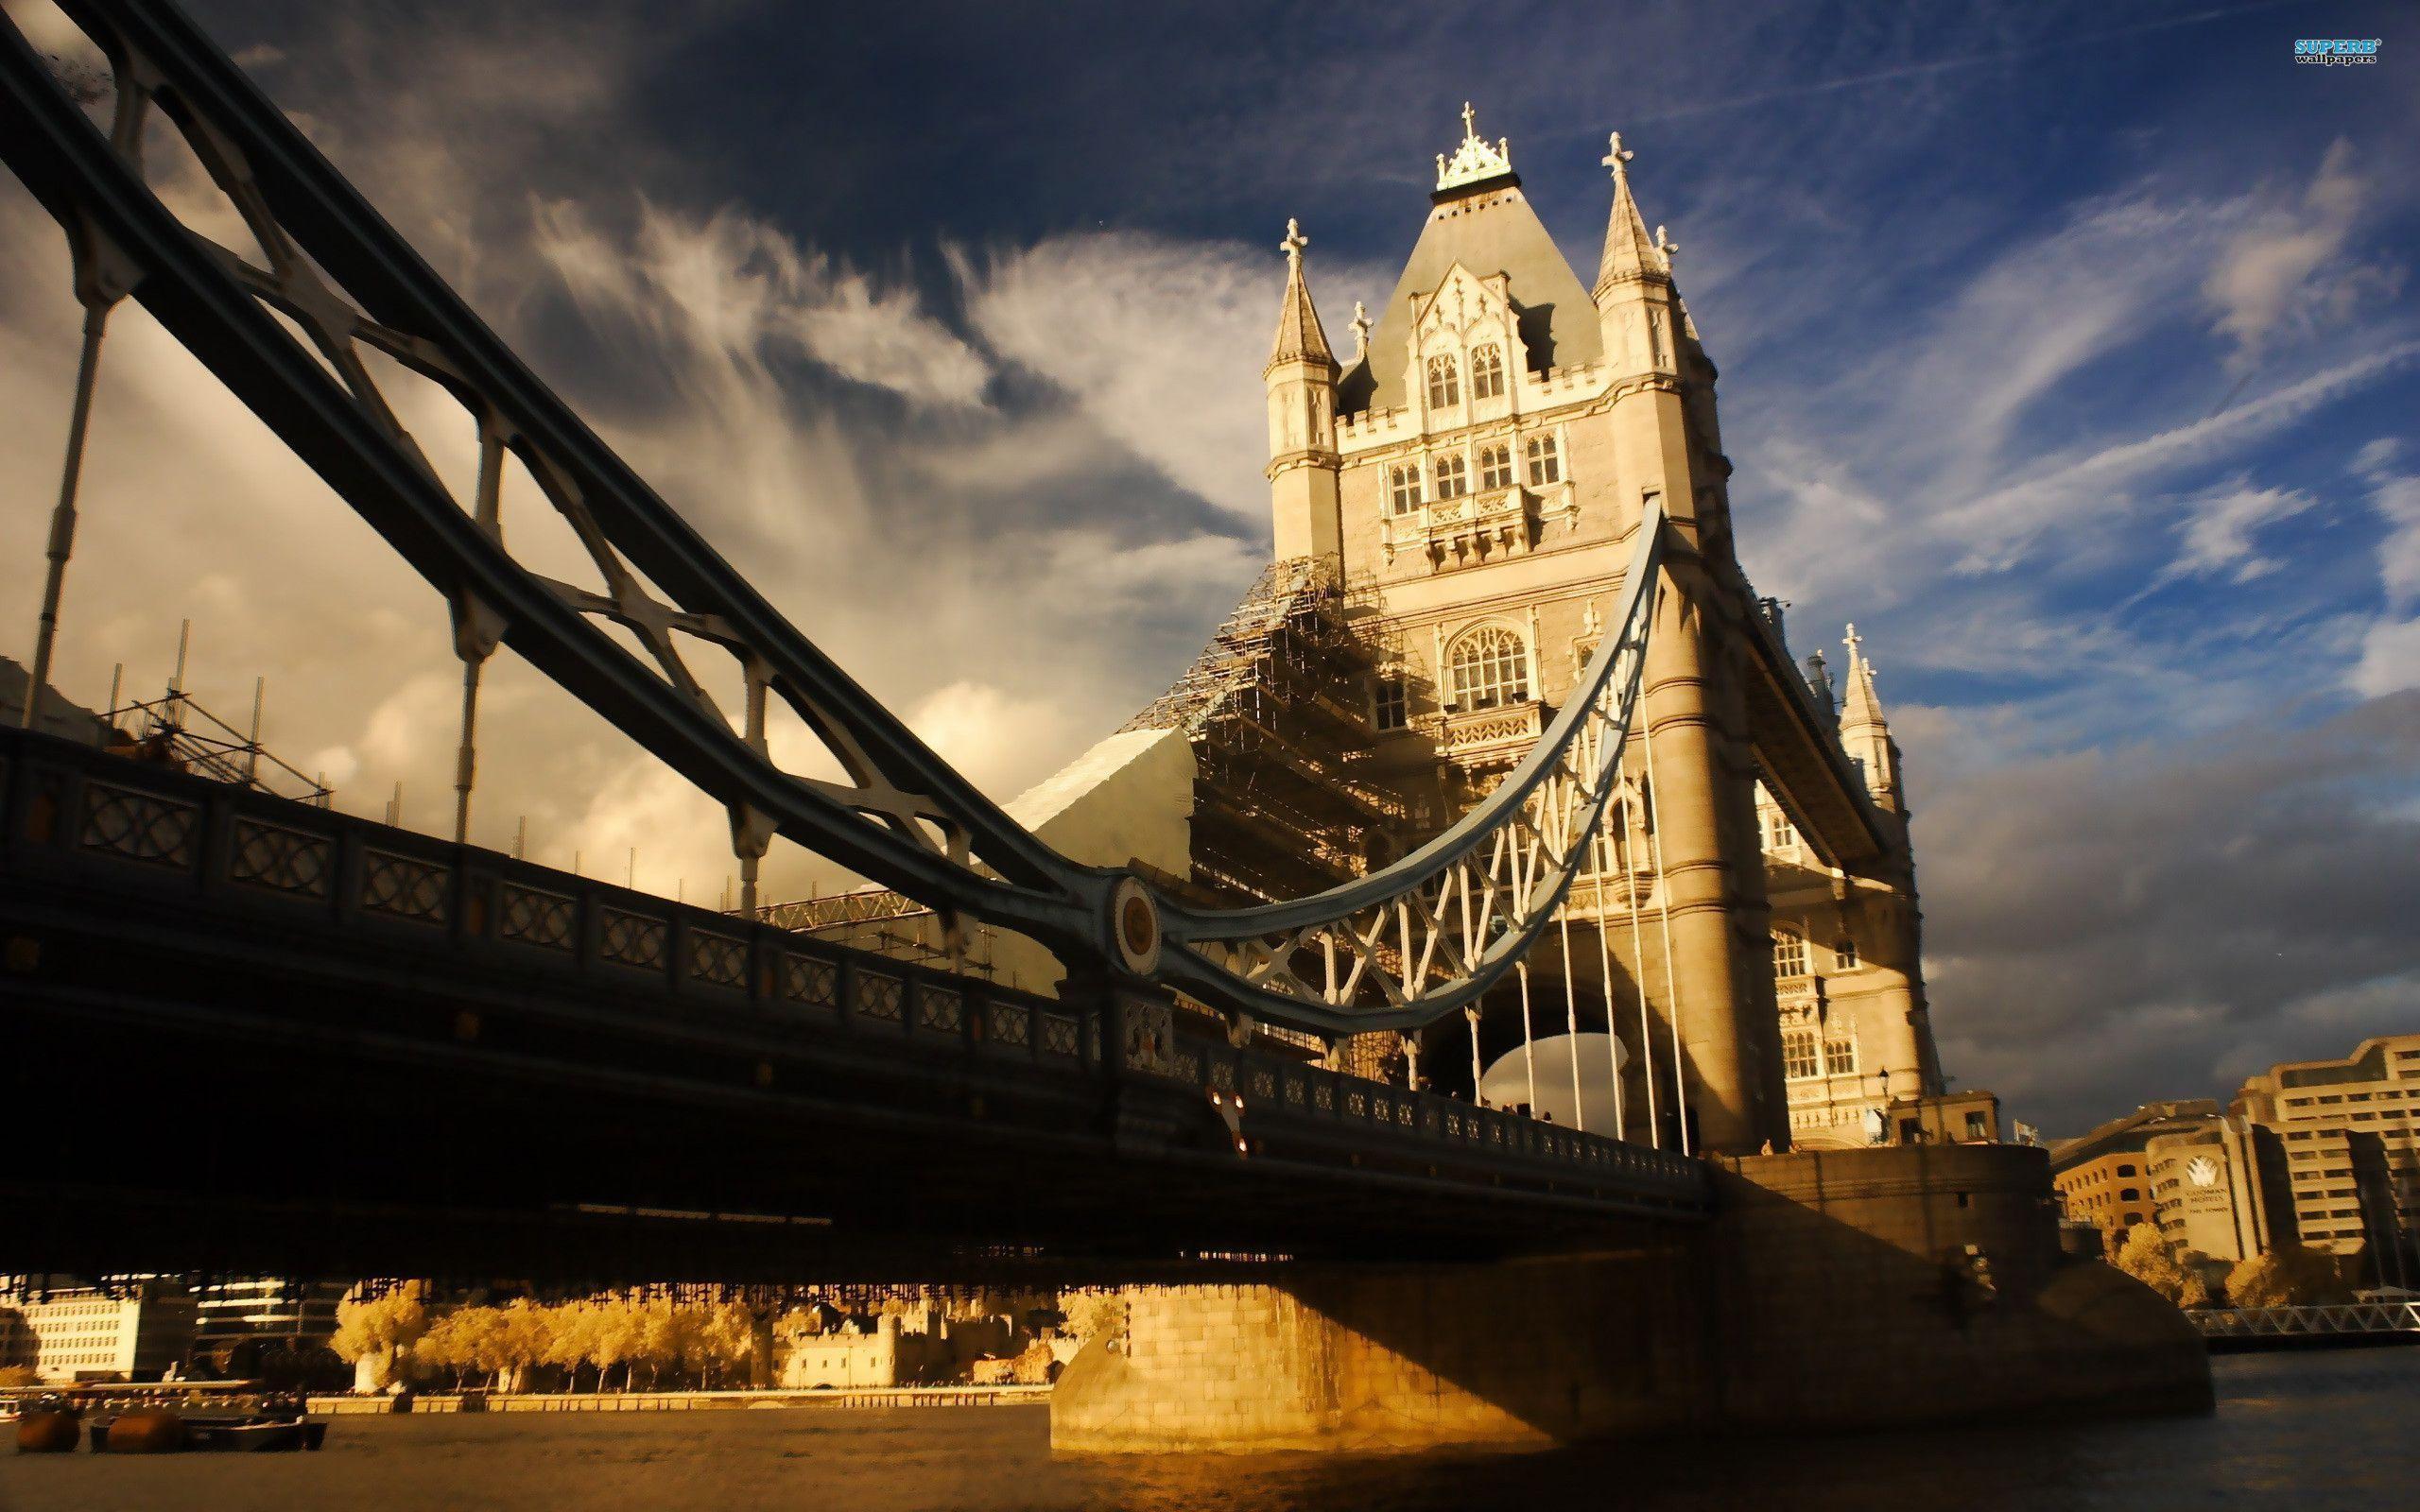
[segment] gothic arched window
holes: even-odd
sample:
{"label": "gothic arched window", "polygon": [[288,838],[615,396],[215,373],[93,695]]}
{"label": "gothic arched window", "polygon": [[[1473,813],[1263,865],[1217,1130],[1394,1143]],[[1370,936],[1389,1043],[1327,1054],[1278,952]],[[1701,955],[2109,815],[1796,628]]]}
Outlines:
{"label": "gothic arched window", "polygon": [[1782,1031],[1785,1079],[1797,1080],[1811,1079],[1820,1074],[1817,1054],[1817,1036],[1813,1028],[1792,1028]]}
{"label": "gothic arched window", "polygon": [[1556,438],[1552,434],[1530,437],[1525,444],[1530,484],[1534,487],[1549,485],[1561,481],[1559,448]]}
{"label": "gothic arched window", "polygon": [[1798,839],[1794,826],[1785,812],[1776,805],[1763,810],[1763,850],[1788,855],[1794,851]]}
{"label": "gothic arched window", "polygon": [[1391,506],[1392,514],[1403,515],[1417,509],[1423,502],[1423,472],[1416,462],[1393,466],[1390,471]]}
{"label": "gothic arched window", "polygon": [[1509,443],[1495,443],[1480,447],[1478,454],[1481,491],[1491,491],[1512,487],[1513,479],[1511,452]]}
{"label": "gothic arched window", "polygon": [[1449,679],[1458,709],[1464,713],[1525,701],[1529,696],[1527,644],[1516,632],[1499,626],[1481,626],[1456,642],[1449,656]]}
{"label": "gothic arched window", "polygon": [[1433,409],[1454,405],[1460,402],[1459,377],[1456,363],[1451,355],[1440,354],[1428,358],[1426,367],[1429,406]]}
{"label": "gothic arched window", "polygon": [[1777,979],[1803,977],[1808,972],[1808,954],[1806,942],[1804,936],[1787,930],[1775,929],[1772,934],[1772,941],[1774,974]]}
{"label": "gothic arched window", "polygon": [[1837,969],[1843,971],[1858,970],[1860,963],[1858,948],[1854,940],[1846,936],[1837,940],[1834,950]]}
{"label": "gothic arched window", "polygon": [[1471,392],[1474,400],[1500,397],[1504,390],[1503,364],[1500,348],[1493,344],[1478,347],[1472,354]]}
{"label": "gothic arched window", "polygon": [[1434,496],[1441,501],[1461,496],[1468,491],[1468,479],[1465,460],[1460,453],[1439,455],[1433,465],[1435,486]]}
{"label": "gothic arched window", "polygon": [[1826,1028],[1824,1039],[1824,1072],[1829,1075],[1854,1074],[1858,1070],[1858,1049],[1854,1024],[1837,1017]]}

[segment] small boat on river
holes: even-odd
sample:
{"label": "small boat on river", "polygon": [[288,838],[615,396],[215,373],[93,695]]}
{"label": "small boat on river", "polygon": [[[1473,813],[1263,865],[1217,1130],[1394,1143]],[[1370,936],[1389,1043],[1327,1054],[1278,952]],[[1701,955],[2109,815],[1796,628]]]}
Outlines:
{"label": "small boat on river", "polygon": [[225,1383],[76,1383],[22,1393],[6,1404],[16,1411],[19,1452],[72,1451],[81,1436],[95,1452],[262,1452],[318,1451],[323,1444],[328,1424],[311,1419],[300,1394],[262,1391],[254,1382]]}

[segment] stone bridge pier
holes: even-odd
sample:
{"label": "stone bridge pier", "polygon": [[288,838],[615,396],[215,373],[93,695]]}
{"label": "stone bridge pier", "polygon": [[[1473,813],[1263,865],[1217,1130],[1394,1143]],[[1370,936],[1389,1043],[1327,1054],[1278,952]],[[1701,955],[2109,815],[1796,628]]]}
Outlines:
{"label": "stone bridge pier", "polygon": [[1097,1336],[1066,1369],[1053,1396],[1053,1446],[1064,1452],[1267,1451],[1408,1452],[1452,1446],[1538,1446],[1662,1433],[1870,1428],[2005,1417],[2207,1410],[2212,1397],[2204,1343],[2172,1307],[2110,1267],[2060,1256],[2043,1151],[2014,1146],[1911,1146],[1731,1159],[1720,1163],[1720,1212],[1710,1225],[1669,1228],[1604,1250],[1485,1264],[1274,1268],[1251,1281],[1129,1292],[1122,1332]]}

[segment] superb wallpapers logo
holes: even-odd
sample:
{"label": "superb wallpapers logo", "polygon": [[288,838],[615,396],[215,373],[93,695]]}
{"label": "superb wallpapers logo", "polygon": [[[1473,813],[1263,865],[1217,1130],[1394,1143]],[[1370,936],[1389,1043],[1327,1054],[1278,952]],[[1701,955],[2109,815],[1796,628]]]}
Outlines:
{"label": "superb wallpapers logo", "polygon": [[2382,39],[2323,39],[2306,38],[2295,41],[2294,61],[2302,65],[2337,66],[2376,64]]}

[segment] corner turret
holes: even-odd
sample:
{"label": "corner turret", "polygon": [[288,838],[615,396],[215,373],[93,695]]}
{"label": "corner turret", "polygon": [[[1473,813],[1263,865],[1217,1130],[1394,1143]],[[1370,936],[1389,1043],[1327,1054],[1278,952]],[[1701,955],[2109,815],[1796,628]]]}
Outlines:
{"label": "corner turret", "polygon": [[1341,555],[1335,424],[1338,368],[1305,280],[1303,252],[1309,241],[1290,218],[1281,248],[1288,260],[1288,280],[1270,355],[1264,369],[1270,455],[1267,474],[1271,484],[1274,557],[1278,559]]}
{"label": "corner turret", "polygon": [[1616,131],[1609,139],[1609,151],[1601,162],[1613,171],[1615,195],[1593,295],[1599,316],[1604,352],[1618,374],[1652,372],[1678,375],[1682,369],[1677,335],[1686,323],[1672,284],[1672,254],[1679,249],[1659,229],[1651,238],[1634,197],[1627,168],[1634,155]]}
{"label": "corner turret", "polygon": [[1892,814],[1905,813],[1899,768],[1900,753],[1883,714],[1874,686],[1874,668],[1861,653],[1862,639],[1852,625],[1847,627],[1844,642],[1848,655],[1839,730],[1843,749],[1858,765],[1869,793],[1877,806]]}

